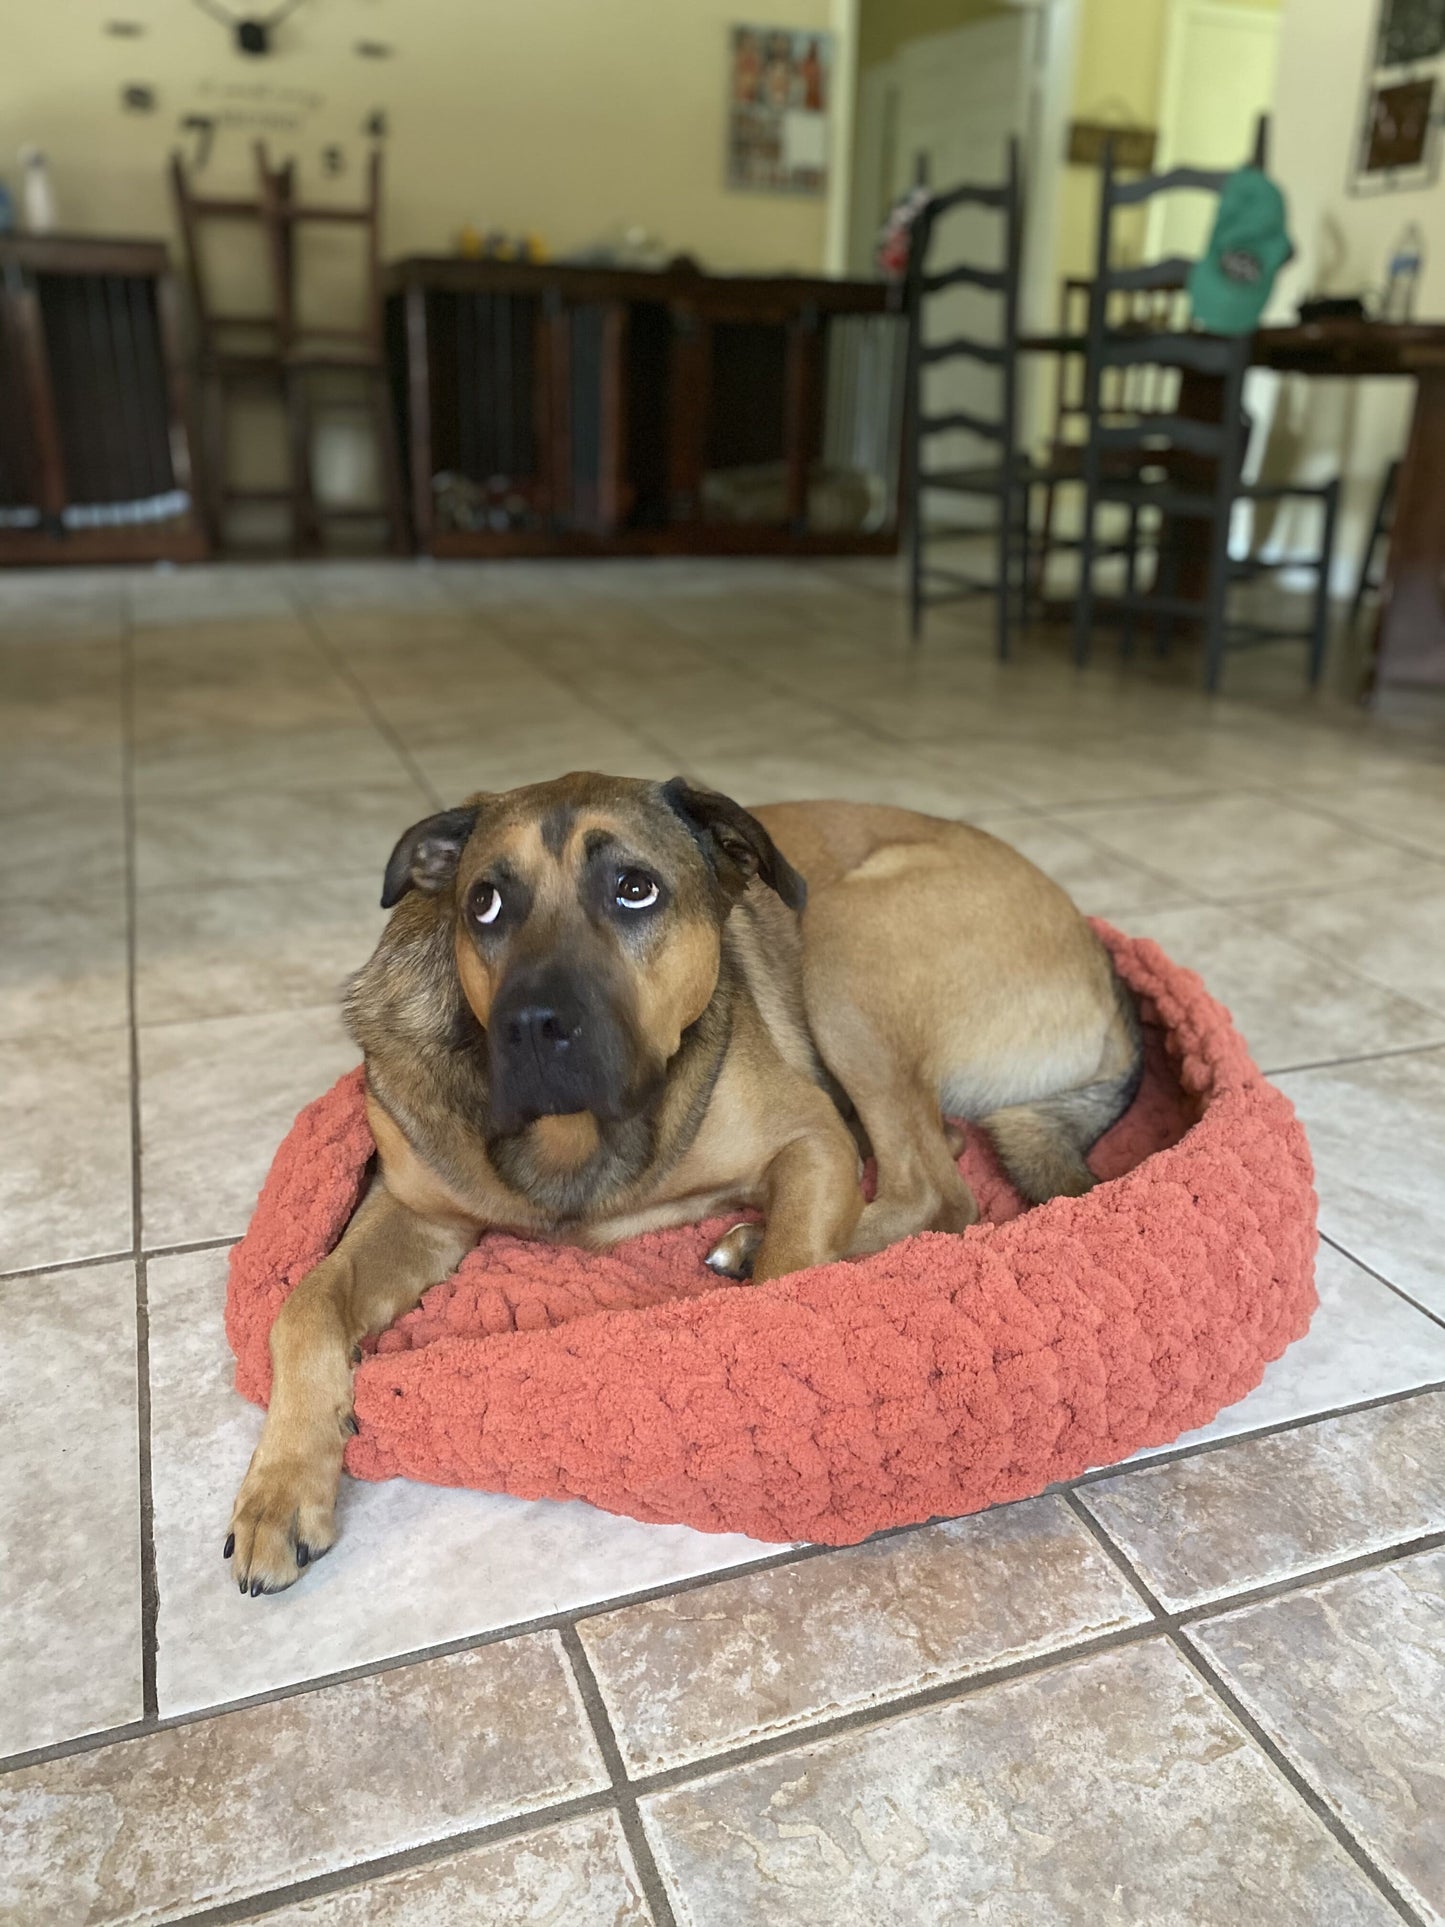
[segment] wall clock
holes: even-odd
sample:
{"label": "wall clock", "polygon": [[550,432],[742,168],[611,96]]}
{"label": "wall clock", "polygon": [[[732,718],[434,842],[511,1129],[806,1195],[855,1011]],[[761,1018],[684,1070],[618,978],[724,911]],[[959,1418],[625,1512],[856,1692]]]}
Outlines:
{"label": "wall clock", "polygon": [[298,8],[303,0],[286,0],[266,15],[236,12],[222,0],[194,0],[202,11],[231,30],[237,51],[252,57],[264,56],[272,51],[272,36],[276,27]]}

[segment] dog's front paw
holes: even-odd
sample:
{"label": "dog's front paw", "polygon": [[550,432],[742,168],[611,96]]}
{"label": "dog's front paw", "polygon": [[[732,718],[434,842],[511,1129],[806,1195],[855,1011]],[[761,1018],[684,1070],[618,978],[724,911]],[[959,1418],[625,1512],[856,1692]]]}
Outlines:
{"label": "dog's front paw", "polygon": [[334,1515],[340,1459],[263,1458],[258,1450],[238,1492],[224,1549],[240,1591],[254,1597],[283,1590],[295,1582],[303,1568],[323,1555],[337,1539]]}
{"label": "dog's front paw", "polygon": [[704,1263],[718,1275],[739,1282],[751,1281],[756,1256],[763,1239],[764,1227],[760,1222],[746,1221],[733,1226],[705,1257]]}

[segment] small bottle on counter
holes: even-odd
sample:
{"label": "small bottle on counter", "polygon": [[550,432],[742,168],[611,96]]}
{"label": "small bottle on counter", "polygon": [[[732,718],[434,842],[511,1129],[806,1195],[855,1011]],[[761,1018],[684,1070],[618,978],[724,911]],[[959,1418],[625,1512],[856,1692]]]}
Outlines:
{"label": "small bottle on counter", "polygon": [[26,228],[31,234],[41,235],[53,232],[57,224],[55,197],[45,155],[38,147],[28,145],[21,148],[18,156],[22,170],[22,197]]}

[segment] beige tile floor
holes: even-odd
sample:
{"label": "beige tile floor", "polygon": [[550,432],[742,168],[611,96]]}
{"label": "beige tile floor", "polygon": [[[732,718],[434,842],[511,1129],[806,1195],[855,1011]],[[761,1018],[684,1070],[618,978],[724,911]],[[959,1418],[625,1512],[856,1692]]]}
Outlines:
{"label": "beige tile floor", "polygon": [[[0,577],[0,1922],[19,1927],[192,1919],[389,1927],[668,1927],[1109,1924],[1188,1927],[1445,1921],[1445,737],[1407,715],[1388,725],[1301,693],[1298,655],[1268,652],[1231,664],[1227,696],[1207,701],[1180,667],[1100,661],[1078,678],[1046,636],[998,666],[981,611],[937,619],[921,652],[905,645],[891,566],[735,564],[438,567],[391,563]],[[218,1543],[259,1415],[234,1395],[220,1318],[227,1252],[290,1115],[352,1059],[335,1014],[336,984],[376,938],[378,877],[394,834],[430,806],[576,765],[707,778],[751,801],[832,792],[972,817],[1012,840],[1079,899],[1204,972],[1308,1122],[1320,1176],[1320,1313],[1254,1395],[1171,1448],[1012,1507],[828,1553],[642,1525],[588,1509],[398,1484],[346,1490],[341,1543],[292,1593],[253,1603],[227,1584]]]}

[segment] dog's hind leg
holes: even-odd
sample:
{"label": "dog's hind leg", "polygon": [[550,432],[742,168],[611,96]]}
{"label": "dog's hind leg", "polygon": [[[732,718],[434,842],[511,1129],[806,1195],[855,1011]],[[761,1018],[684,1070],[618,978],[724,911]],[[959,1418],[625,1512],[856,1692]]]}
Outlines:
{"label": "dog's hind leg", "polygon": [[1128,1107],[1139,1086],[1139,1065],[1135,1063],[1116,1075],[1073,1090],[995,1111],[981,1120],[1014,1186],[1029,1203],[1041,1203],[1055,1196],[1079,1196],[1091,1189],[1096,1180],[1086,1161],[1088,1151]]}
{"label": "dog's hind leg", "polygon": [[289,1587],[306,1564],[323,1554],[335,1541],[334,1509],[346,1441],[356,1429],[352,1409],[352,1376],[362,1338],[379,1333],[414,1306],[426,1288],[446,1277],[476,1240],[476,1226],[444,1225],[422,1217],[397,1200],[378,1177],[356,1211],[336,1248],[297,1285],[278,1315],[270,1336],[273,1379],[269,1408],[260,1439],[235,1502],[224,1551],[241,1590],[255,1596]]}

